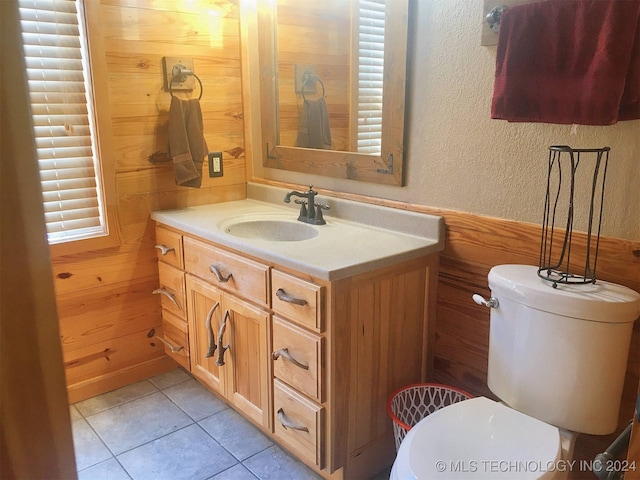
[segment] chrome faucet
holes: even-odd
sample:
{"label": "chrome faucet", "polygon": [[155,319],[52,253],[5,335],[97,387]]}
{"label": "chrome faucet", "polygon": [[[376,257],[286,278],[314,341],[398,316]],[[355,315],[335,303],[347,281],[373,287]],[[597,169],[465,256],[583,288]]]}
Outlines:
{"label": "chrome faucet", "polygon": [[309,184],[309,190],[306,192],[302,192],[292,191],[286,194],[284,201],[286,203],[290,203],[291,196],[294,196],[306,199],[306,201],[302,200],[295,200],[295,203],[301,205],[298,220],[305,223],[317,225],[327,224],[323,218],[322,210],[327,210],[330,208],[328,205],[315,203],[315,198],[317,194],[312,188],[313,186]]}

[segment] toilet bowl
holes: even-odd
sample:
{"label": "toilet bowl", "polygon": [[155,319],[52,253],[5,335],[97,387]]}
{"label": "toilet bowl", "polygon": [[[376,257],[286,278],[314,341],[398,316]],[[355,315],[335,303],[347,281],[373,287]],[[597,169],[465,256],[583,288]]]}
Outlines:
{"label": "toilet bowl", "polygon": [[491,269],[488,276],[492,297],[488,300],[474,300],[491,308],[487,384],[501,403],[482,396],[462,401],[443,408],[426,417],[412,428],[401,443],[391,474],[391,480],[423,479],[428,480],[471,478],[476,479],[564,479],[576,465],[573,461],[573,447],[577,433],[611,434],[616,428],[633,325],[640,314],[640,294],[623,286],[601,281],[587,286],[553,285],[537,276],[537,267],[522,265],[501,265]]}
{"label": "toilet bowl", "polygon": [[565,470],[562,460],[563,453],[561,432],[558,428],[523,414],[500,403],[484,397],[475,397],[441,409],[426,417],[410,430],[402,443],[391,473],[391,480],[485,479],[517,479],[524,480],[562,478]]}

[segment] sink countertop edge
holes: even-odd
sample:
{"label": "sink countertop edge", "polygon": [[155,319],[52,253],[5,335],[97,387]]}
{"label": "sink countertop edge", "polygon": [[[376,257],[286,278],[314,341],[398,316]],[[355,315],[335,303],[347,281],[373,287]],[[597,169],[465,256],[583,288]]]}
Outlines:
{"label": "sink countertop edge", "polygon": [[[313,226],[322,232],[324,228],[327,238],[317,237],[299,242],[274,242],[266,240],[235,237],[226,233],[219,228],[219,224],[235,216],[248,216],[264,212],[273,215],[291,214],[291,220],[296,220],[298,210],[250,198],[246,199],[172,210],[155,211],[151,213],[151,218],[157,222],[229,248],[324,280],[333,281],[422,256],[440,252],[444,247],[444,224],[438,226],[439,238],[423,237],[334,218],[325,217],[329,226]],[[385,252],[372,256],[367,249],[351,247],[348,241],[340,242],[344,249],[355,248],[351,253],[353,258],[344,258],[338,262],[336,255],[318,247],[333,247],[332,243],[345,239],[338,236],[331,236],[330,228],[343,224],[352,235],[364,242],[372,242],[371,250]],[[316,252],[312,258],[308,258],[308,251]],[[432,221],[442,218],[430,216]],[[320,243],[329,241],[327,245]]]}

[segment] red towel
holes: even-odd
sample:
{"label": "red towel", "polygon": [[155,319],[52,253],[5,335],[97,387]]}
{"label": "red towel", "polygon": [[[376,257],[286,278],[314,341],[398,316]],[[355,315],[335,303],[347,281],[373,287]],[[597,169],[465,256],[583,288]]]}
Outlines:
{"label": "red towel", "polygon": [[610,125],[620,120],[640,119],[640,0],[550,0],[506,8],[501,19],[491,117],[516,122],[539,122],[563,124]]}

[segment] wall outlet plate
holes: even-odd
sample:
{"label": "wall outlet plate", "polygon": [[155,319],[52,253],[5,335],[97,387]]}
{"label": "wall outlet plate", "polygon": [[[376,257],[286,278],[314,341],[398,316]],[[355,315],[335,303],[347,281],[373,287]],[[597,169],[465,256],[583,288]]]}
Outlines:
{"label": "wall outlet plate", "polygon": [[214,177],[219,177],[223,176],[223,171],[222,152],[209,152],[208,157],[209,177],[213,178]]}

